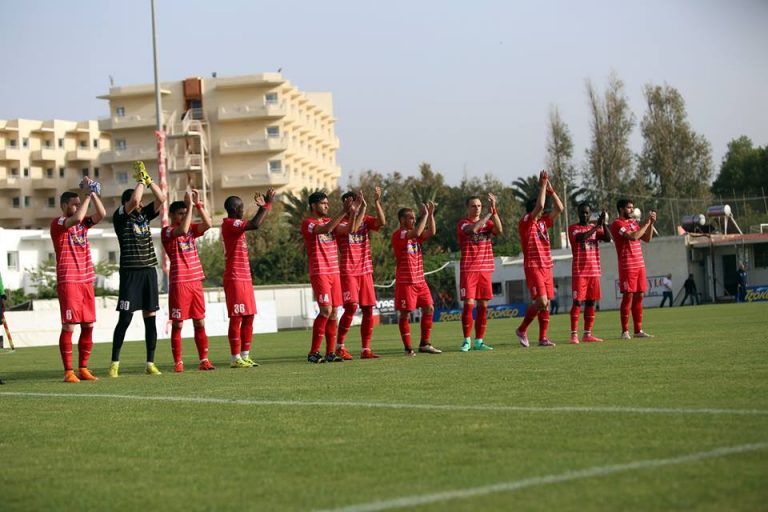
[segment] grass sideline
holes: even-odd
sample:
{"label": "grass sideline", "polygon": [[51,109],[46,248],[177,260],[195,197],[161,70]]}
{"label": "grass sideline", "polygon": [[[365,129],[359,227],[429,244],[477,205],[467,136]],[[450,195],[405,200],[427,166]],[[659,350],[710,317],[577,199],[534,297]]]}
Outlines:
{"label": "grass sideline", "polygon": [[[142,375],[143,343],[125,343],[120,379],[106,378],[110,344],[96,344],[91,366],[101,381],[64,385],[56,347],[22,349],[0,356],[0,373],[9,384],[0,387],[0,510],[334,510],[513,510],[757,510],[765,507],[768,490],[768,345],[766,341],[767,303],[646,310],[645,328],[655,339],[619,341],[617,312],[599,312],[595,332],[607,342],[568,346],[568,314],[553,316],[550,335],[558,347],[521,349],[513,335],[518,319],[489,321],[487,339],[496,351],[458,353],[461,336],[459,323],[435,323],[432,343],[446,353],[404,358],[396,326],[379,326],[372,345],[382,359],[319,365],[307,364],[308,330],[256,336],[253,350],[261,368],[229,370],[226,339],[211,338],[211,360],[220,367],[214,372],[197,372],[194,343],[185,339],[186,373],[173,374],[169,341],[159,341],[157,362],[164,375],[157,377]],[[742,453],[702,453],[750,445]],[[347,346],[357,350],[360,335],[353,331]]]}

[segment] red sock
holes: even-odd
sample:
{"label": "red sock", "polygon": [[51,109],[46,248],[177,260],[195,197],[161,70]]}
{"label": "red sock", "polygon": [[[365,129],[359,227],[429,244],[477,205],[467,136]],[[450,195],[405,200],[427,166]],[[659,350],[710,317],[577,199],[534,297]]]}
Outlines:
{"label": "red sock", "polygon": [[251,348],[253,335],[253,331],[254,315],[248,315],[242,317],[242,324],[240,330],[240,352],[249,352]]}
{"label": "red sock", "polygon": [[620,307],[620,317],[622,332],[628,331],[629,318],[632,299],[632,293],[624,293],[622,299]]}
{"label": "red sock", "polygon": [[469,303],[465,301],[463,308],[462,317],[461,315],[463,334],[464,338],[467,338],[471,336],[472,325],[473,321],[472,315],[474,307],[474,304]]}
{"label": "red sock", "polygon": [[[477,310],[477,316],[475,324],[475,339],[484,339],[487,323],[487,317],[488,311],[486,303],[478,303]],[[465,338],[467,337],[465,334]]]}
{"label": "red sock", "polygon": [[421,319],[421,333],[420,345],[428,345],[430,341],[432,325],[433,325],[433,313],[429,313],[425,314],[423,312]]}
{"label": "red sock", "polygon": [[242,317],[238,316],[230,317],[229,322],[228,337],[230,348],[230,352],[232,356],[236,356],[240,354],[241,348],[241,339],[240,341]]}
{"label": "red sock", "polygon": [[81,332],[78,343],[79,361],[79,368],[87,368],[90,356],[93,346],[93,326],[81,326]]}
{"label": "red sock", "polygon": [[313,323],[312,339],[310,353],[315,353],[319,352],[322,342],[324,335],[325,337],[326,326],[328,322],[328,317],[319,314],[315,319]]}
{"label": "red sock", "polygon": [[62,330],[60,334],[59,343],[60,354],[65,371],[72,371],[72,341],[73,331],[66,331]]}
{"label": "red sock", "polygon": [[199,358],[201,361],[208,358],[208,354],[209,346],[208,339],[204,325],[199,326],[194,326],[194,337],[195,343],[198,353]]}
{"label": "red sock", "polygon": [[171,346],[173,358],[175,363],[182,361],[182,327],[173,325],[171,332]]}
{"label": "red sock", "polygon": [[362,320],[361,329],[362,349],[370,349],[372,338],[374,324],[373,319],[373,306],[362,306]]}
{"label": "red sock", "polygon": [[584,330],[590,332],[592,331],[595,319],[595,305],[586,304],[584,314]]}
{"label": "red sock", "polygon": [[329,318],[326,327],[325,338],[326,336],[326,353],[334,352],[336,349],[336,343],[338,326],[336,318]]}
{"label": "red sock", "polygon": [[411,338],[409,318],[409,314],[401,314],[399,321],[399,329],[404,347],[407,351],[412,349]]}
{"label": "red sock", "polygon": [[518,329],[521,332],[525,333],[528,327],[536,317],[538,313],[538,307],[534,304],[530,304],[527,309],[525,316],[521,324]]}
{"label": "red sock", "polygon": [[539,339],[540,340],[547,338],[547,333],[550,317],[549,309],[544,307],[538,314],[538,320],[540,332]]}
{"label": "red sock", "polygon": [[632,312],[634,331],[636,334],[642,330],[643,308],[643,297],[642,293],[634,294],[632,304]]}
{"label": "red sock", "polygon": [[344,312],[339,322],[338,329],[338,345],[344,345],[346,337],[350,329],[353,319],[355,313],[357,309],[357,303],[353,303],[349,304],[344,304]]}
{"label": "red sock", "polygon": [[[570,311],[570,320],[571,332],[575,332],[578,330],[578,326],[581,308],[579,303],[574,302]],[[586,328],[586,309],[585,311],[585,330]]]}

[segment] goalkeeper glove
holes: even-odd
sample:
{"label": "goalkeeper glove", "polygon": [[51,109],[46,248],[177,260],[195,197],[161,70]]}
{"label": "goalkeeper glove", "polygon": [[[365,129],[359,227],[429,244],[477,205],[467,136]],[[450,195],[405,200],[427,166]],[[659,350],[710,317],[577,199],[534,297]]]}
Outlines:
{"label": "goalkeeper glove", "polygon": [[146,186],[152,185],[153,181],[149,174],[147,172],[144,163],[141,161],[137,161],[133,163],[134,174],[134,178],[138,183],[142,183]]}

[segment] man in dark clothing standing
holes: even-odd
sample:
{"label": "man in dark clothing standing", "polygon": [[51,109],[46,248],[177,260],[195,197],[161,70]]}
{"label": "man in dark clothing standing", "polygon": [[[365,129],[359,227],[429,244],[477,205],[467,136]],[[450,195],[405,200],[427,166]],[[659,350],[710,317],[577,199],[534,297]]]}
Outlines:
{"label": "man in dark clothing standing", "polygon": [[685,294],[681,304],[683,306],[690,295],[691,298],[691,305],[698,305],[699,301],[697,289],[696,284],[693,278],[693,274],[690,274],[684,283]]}

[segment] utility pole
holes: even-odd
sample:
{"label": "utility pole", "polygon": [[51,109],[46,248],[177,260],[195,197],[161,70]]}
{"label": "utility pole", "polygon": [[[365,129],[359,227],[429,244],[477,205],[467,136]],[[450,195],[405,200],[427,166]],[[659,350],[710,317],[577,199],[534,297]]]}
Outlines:
{"label": "utility pole", "polygon": [[[168,186],[166,173],[165,156],[165,131],[163,126],[161,96],[158,73],[157,42],[155,11],[155,1],[151,0],[152,40],[153,57],[155,102],[156,120],[155,133],[157,152],[157,162],[159,187],[167,199],[168,196]],[[161,218],[161,224],[163,228],[169,225],[168,213],[168,200],[162,205]],[[169,259],[166,253],[163,258],[164,281],[167,281],[170,265]]]}

